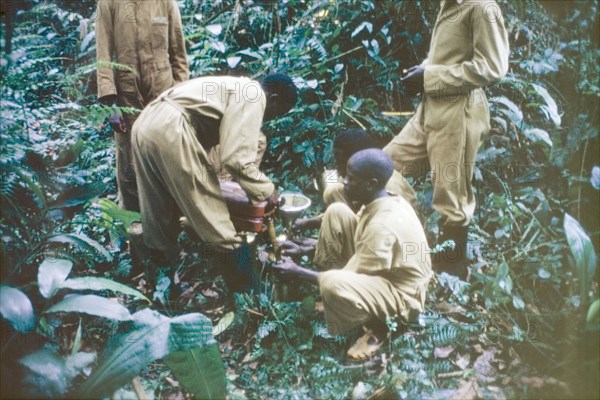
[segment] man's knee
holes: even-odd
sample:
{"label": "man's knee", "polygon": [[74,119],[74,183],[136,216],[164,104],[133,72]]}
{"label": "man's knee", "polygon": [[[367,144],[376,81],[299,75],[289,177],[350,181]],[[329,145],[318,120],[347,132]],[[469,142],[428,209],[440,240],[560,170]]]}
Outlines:
{"label": "man's knee", "polygon": [[333,298],[340,298],[349,286],[348,278],[348,274],[340,270],[330,270],[319,273],[319,283],[320,291],[324,301],[326,303]]}
{"label": "man's knee", "polygon": [[319,286],[321,294],[325,302],[330,298],[333,294],[337,292],[338,288],[337,286],[338,282],[337,278],[339,274],[335,271],[324,271],[319,274]]}

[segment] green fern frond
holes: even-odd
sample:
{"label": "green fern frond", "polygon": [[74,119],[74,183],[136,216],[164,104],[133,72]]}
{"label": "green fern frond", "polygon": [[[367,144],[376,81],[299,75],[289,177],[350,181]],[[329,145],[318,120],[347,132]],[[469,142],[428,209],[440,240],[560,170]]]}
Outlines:
{"label": "green fern frond", "polygon": [[307,41],[307,45],[315,51],[316,51],[319,56],[319,60],[323,60],[327,58],[329,54],[323,43],[320,40],[313,36]]}

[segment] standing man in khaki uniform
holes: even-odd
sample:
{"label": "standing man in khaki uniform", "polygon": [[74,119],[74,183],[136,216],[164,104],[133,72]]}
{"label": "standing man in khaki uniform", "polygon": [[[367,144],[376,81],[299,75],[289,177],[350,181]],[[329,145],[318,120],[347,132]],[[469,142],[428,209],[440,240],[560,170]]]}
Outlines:
{"label": "standing man in khaki uniform", "polygon": [[403,129],[383,150],[392,157],[396,169],[406,176],[418,173],[423,160],[428,158],[432,170],[433,196],[433,206],[441,215],[441,228],[440,243],[450,239],[455,242],[455,250],[446,250],[436,262],[440,269],[462,277],[467,277],[466,249],[468,226],[475,210],[475,199],[471,182],[476,155],[481,139],[490,129],[490,119],[486,95],[482,88],[499,81],[508,71],[509,46],[507,34],[500,9],[496,2],[491,0],[443,0],[433,31],[428,57],[422,64],[409,68],[403,80],[409,94],[423,92],[422,101],[415,114]]}
{"label": "standing man in khaki uniform", "polygon": [[[347,352],[350,358],[363,359],[372,355],[381,345],[385,339],[386,317],[398,316],[403,322],[414,322],[419,313],[423,311],[427,288],[432,275],[425,233],[416,214],[408,202],[401,197],[388,194],[385,187],[394,170],[392,160],[380,149],[367,149],[355,153],[347,163],[347,174],[344,184],[349,197],[363,206],[359,217],[344,203],[335,203],[326,210],[315,255],[315,264],[319,269],[329,269],[321,272],[306,269],[287,259],[273,266],[274,271],[290,278],[300,278],[319,284],[329,332],[333,335],[341,334],[361,325],[367,325],[367,333]],[[316,260],[323,249],[322,243],[326,244],[328,255],[341,261],[336,265],[319,265]],[[338,226],[342,229],[329,230],[328,226]],[[355,249],[352,254],[347,254],[350,248]]]}
{"label": "standing man in khaki uniform", "polygon": [[283,74],[270,74],[260,82],[246,78],[217,76],[192,79],[164,92],[144,109],[133,127],[132,144],[137,171],[144,240],[147,246],[160,252],[169,260],[178,255],[177,236],[180,230],[179,217],[184,214],[189,225],[205,245],[221,253],[223,262],[223,275],[230,288],[237,291],[250,289],[256,282],[252,274],[250,250],[237,235],[220,188],[217,169],[207,155],[218,144],[220,165],[241,187],[253,202],[267,201],[277,203],[279,198],[273,184],[256,166],[257,153],[262,122],[285,114],[297,101],[297,90],[291,79]]}
{"label": "standing man in khaki uniform", "polygon": [[[100,0],[97,7],[96,40],[97,61],[101,63],[97,72],[99,102],[106,104],[134,108],[141,110],[161,93],[175,84],[187,80],[189,76],[181,19],[178,7],[174,0]],[[131,149],[131,129],[139,113],[121,115],[117,113],[109,119],[114,130],[117,164],[117,181],[121,207],[128,210],[139,211],[136,177]],[[123,65],[117,68],[107,65],[112,62]]]}

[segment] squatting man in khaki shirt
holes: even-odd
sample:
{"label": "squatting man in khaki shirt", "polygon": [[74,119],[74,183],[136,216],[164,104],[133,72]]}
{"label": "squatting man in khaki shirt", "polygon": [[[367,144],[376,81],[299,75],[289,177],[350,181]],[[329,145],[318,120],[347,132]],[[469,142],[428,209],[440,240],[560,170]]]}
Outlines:
{"label": "squatting man in khaki shirt", "polygon": [[282,74],[269,74],[259,82],[247,78],[222,76],[202,77],[184,82],[164,92],[144,109],[133,127],[132,148],[138,175],[138,186],[145,244],[168,260],[173,260],[178,256],[177,237],[180,231],[180,215],[184,216],[203,244],[221,253],[224,280],[233,291],[247,290],[258,285],[252,267],[252,255],[247,244],[237,235],[220,188],[217,169],[208,156],[210,149],[218,145],[220,164],[244,190],[252,202],[267,201],[272,204],[279,203],[279,197],[268,177],[257,169],[256,163],[261,124],[284,114],[290,110],[297,100],[297,89],[289,77]]}
{"label": "squatting man in khaki shirt", "polygon": [[507,73],[509,50],[508,38],[500,8],[494,0],[443,0],[433,31],[428,56],[421,64],[408,69],[403,80],[409,94],[422,93],[422,101],[415,114],[402,130],[383,150],[394,160],[395,167],[404,176],[421,175],[427,158],[432,172],[433,198],[433,208],[441,214],[439,244],[452,239],[455,243],[455,248],[434,256],[436,268],[465,278],[468,274],[466,253],[468,227],[475,210],[475,198],[471,181],[477,153],[482,137],[490,130],[490,118],[487,99],[482,87],[498,82]]}
{"label": "squatting man in khaki shirt", "polygon": [[[286,258],[272,267],[277,274],[288,279],[299,278],[319,284],[329,333],[333,335],[342,334],[362,324],[366,332],[348,352],[349,358],[362,359],[370,357],[382,344],[386,336],[386,317],[398,316],[403,322],[413,322],[424,307],[426,292],[432,273],[425,233],[415,212],[403,197],[388,194],[385,187],[394,170],[392,160],[380,149],[367,149],[355,153],[348,161],[344,185],[348,198],[364,206],[357,215],[344,203],[335,203],[329,206],[325,212],[316,250],[315,261],[320,251],[326,251],[335,259],[348,261],[333,268],[331,264],[315,266],[322,272],[307,269]],[[344,241],[353,241],[353,255],[341,254],[349,250]],[[327,225],[340,227],[334,232],[324,229]]]}

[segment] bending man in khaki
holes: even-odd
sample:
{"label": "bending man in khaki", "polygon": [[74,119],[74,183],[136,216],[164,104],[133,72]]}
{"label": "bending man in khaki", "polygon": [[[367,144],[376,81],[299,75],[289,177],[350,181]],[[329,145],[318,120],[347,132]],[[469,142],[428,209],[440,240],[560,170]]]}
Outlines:
{"label": "bending man in khaki", "polygon": [[[101,64],[97,73],[99,101],[105,104],[133,108],[141,110],[161,93],[175,84],[187,80],[189,76],[181,19],[178,7],[174,0],[131,1],[108,0],[100,0],[97,7],[96,40],[97,61]],[[128,210],[139,211],[139,201],[137,192],[136,177],[131,149],[131,129],[139,113],[121,115],[117,113],[109,119],[113,128],[116,147],[117,169],[117,183],[121,207]],[[113,61],[123,66],[115,69],[109,64]]]}
{"label": "bending man in khaki", "polygon": [[185,215],[188,223],[205,245],[218,250],[223,254],[224,277],[232,290],[249,289],[252,284],[251,259],[248,246],[242,246],[242,239],[237,236],[219,185],[218,172],[208,158],[208,151],[219,144],[219,158],[223,167],[242,188],[251,200],[257,202],[265,200],[276,204],[279,199],[272,183],[256,166],[260,130],[262,122],[285,114],[297,101],[297,91],[290,78],[281,74],[270,74],[260,82],[238,77],[206,77],[193,79],[166,91],[144,109],[133,128],[133,152],[138,173],[138,183],[145,244],[151,248],[158,250],[170,260],[178,254],[177,237],[180,231],[179,218]]}
{"label": "bending man in khaki", "polygon": [[[329,331],[333,335],[341,334],[361,325],[366,325],[371,329],[349,352],[350,358],[365,358],[372,354],[360,349],[359,342],[375,338],[381,344],[385,336],[385,317],[399,316],[403,322],[412,322],[423,309],[428,284],[432,276],[425,233],[412,207],[401,197],[387,194],[385,186],[393,172],[393,163],[384,152],[378,149],[366,149],[353,155],[347,163],[347,175],[344,183],[348,197],[364,206],[358,216],[344,203],[333,203],[325,213],[315,258],[322,252],[338,262],[334,269],[318,272],[303,268],[287,259],[273,266],[274,270],[284,276],[302,278],[319,284]],[[333,232],[327,229],[328,225],[336,225],[342,228]],[[325,268],[331,268],[333,263],[327,262]],[[315,264],[323,270],[323,265]]]}
{"label": "bending man in khaki", "polygon": [[441,215],[441,236],[437,240],[441,243],[451,238],[456,244],[455,250],[443,253],[438,267],[461,277],[467,276],[467,264],[465,260],[468,226],[475,210],[475,199],[471,182],[477,152],[482,136],[490,130],[490,118],[486,96],[482,88],[499,81],[507,72],[509,51],[508,38],[499,6],[493,0],[441,0],[441,8],[434,27],[428,57],[421,65],[411,67],[403,79],[409,94],[423,92],[422,101],[415,114],[403,129],[383,150],[391,156],[397,170],[405,176],[421,174],[424,160],[428,159],[432,171],[433,197],[433,206]]}

